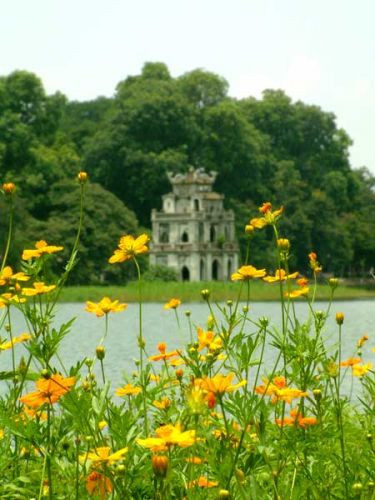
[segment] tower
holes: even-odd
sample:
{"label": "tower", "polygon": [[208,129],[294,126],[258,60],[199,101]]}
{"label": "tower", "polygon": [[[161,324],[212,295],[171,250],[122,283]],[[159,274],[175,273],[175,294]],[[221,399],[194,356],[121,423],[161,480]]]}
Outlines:
{"label": "tower", "polygon": [[227,280],[238,267],[238,245],[235,238],[234,215],[233,210],[224,210],[223,203],[224,195],[212,191],[212,186],[216,178],[217,172],[206,173],[203,168],[195,169],[191,167],[186,174],[176,174],[168,173],[168,177],[172,185],[172,192],[164,195],[161,211],[152,210],[151,218],[152,222],[152,241],[150,249],[150,265],[158,265],[167,266],[175,270],[180,280],[187,281]]}

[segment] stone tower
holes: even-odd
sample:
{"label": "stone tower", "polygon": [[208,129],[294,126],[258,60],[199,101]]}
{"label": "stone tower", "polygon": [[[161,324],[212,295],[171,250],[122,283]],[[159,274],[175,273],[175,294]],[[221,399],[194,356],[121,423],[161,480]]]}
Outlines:
{"label": "stone tower", "polygon": [[235,236],[234,215],[232,210],[224,210],[223,203],[224,196],[212,191],[212,187],[218,173],[212,171],[208,174],[201,168],[195,169],[191,167],[187,174],[176,174],[168,173],[168,177],[173,187],[173,191],[163,196],[163,204],[161,212],[153,209],[151,214],[152,226],[152,239],[150,251],[150,265],[158,265],[167,266],[175,270],[180,280],[193,281],[227,280],[238,267],[238,246]]}

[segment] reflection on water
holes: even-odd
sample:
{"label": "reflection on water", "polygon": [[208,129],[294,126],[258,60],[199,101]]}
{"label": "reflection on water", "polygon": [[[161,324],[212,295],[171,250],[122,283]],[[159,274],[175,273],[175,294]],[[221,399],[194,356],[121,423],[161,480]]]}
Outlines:
{"label": "reflection on water", "polygon": [[[138,327],[138,304],[130,304],[127,311],[109,315],[109,332],[105,344],[106,349],[105,366],[106,374],[113,387],[117,387],[123,383],[125,374],[130,375],[136,368],[134,361],[138,358],[139,350],[137,345]],[[181,326],[178,330],[174,311],[164,310],[162,304],[146,303],[143,307],[143,333],[146,343],[146,350],[149,355],[156,353],[158,341],[166,341],[170,350],[182,346],[190,339],[188,322],[184,312],[190,309],[193,326],[205,325],[209,312],[206,304],[192,304],[182,305],[178,310]],[[337,341],[338,330],[334,318],[336,311],[345,312],[345,321],[343,327],[343,359],[355,354],[357,340],[366,333],[370,339],[363,349],[363,361],[375,363],[375,353],[370,350],[375,346],[374,317],[375,301],[343,301],[332,305],[332,314],[324,330],[324,335],[329,341],[330,345],[334,345]],[[64,340],[60,353],[61,359],[67,368],[86,357],[95,357],[95,349],[103,335],[105,320],[84,311],[84,304],[58,304],[55,319],[56,326],[75,317],[76,319],[70,332]],[[270,325],[278,325],[280,314],[280,303],[253,303],[250,307],[249,318],[255,321],[260,317],[267,316],[270,320]],[[14,313],[13,334],[17,335],[27,330],[21,316]],[[11,369],[11,351],[1,353],[1,370]],[[274,351],[269,347],[266,353],[264,374],[273,367]],[[296,303],[296,310],[299,317],[307,320],[309,312],[306,303]],[[349,393],[351,376],[346,376],[343,390]],[[314,309],[326,311],[327,303],[317,302]],[[16,349],[18,359],[26,350],[20,344]],[[257,330],[249,322],[249,332]],[[59,361],[55,359],[55,366],[60,369]],[[0,336],[6,337],[4,329]],[[97,366],[97,374],[99,377],[99,366]]]}

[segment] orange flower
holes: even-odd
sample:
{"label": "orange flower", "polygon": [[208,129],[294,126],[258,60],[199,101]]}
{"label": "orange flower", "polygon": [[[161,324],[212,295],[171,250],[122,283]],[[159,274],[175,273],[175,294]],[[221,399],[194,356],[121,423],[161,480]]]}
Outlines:
{"label": "orange flower", "polygon": [[120,263],[133,258],[138,254],[146,253],[148,250],[147,243],[149,242],[149,238],[145,233],[134,239],[134,236],[129,235],[121,237],[118,245],[118,249],[115,250],[113,255],[109,258],[109,263],[113,264],[114,263],[120,262]]}
{"label": "orange flower", "polygon": [[197,465],[204,463],[204,460],[201,458],[196,456],[192,456],[185,459],[186,462],[189,463]]}
{"label": "orange flower", "polygon": [[8,284],[12,281],[27,281],[31,278],[22,272],[15,273],[14,274],[12,269],[10,266],[6,266],[0,274],[0,285],[3,286]]}
{"label": "orange flower", "polygon": [[208,480],[208,478],[204,476],[200,476],[199,478],[188,483],[187,487],[190,488],[198,487],[203,488],[210,488],[215,487],[219,484],[218,483],[217,481],[212,481]]}
{"label": "orange flower", "polygon": [[158,349],[160,353],[159,355],[154,355],[149,357],[150,362],[151,361],[155,361],[164,360],[180,355],[179,354],[177,350],[169,352],[166,352],[166,343],[162,342],[161,341],[158,345]]}
{"label": "orange flower", "polygon": [[314,417],[303,417],[296,409],[290,410],[290,417],[285,416],[283,419],[278,419],[280,418],[275,419],[275,423],[280,427],[297,425],[302,428],[305,429],[310,426],[317,424],[317,419]]}
{"label": "orange flower", "polygon": [[307,278],[303,277],[301,278],[297,280],[296,279],[296,283],[298,286],[305,287],[308,285],[309,280]]}
{"label": "orange flower", "polygon": [[22,258],[24,260],[29,260],[33,258],[38,258],[42,256],[44,254],[50,254],[58,252],[63,250],[65,248],[62,246],[56,246],[48,245],[46,241],[45,240],[41,240],[35,243],[35,249],[27,249],[23,251]]}
{"label": "orange flower", "polygon": [[70,390],[75,383],[75,377],[65,378],[59,374],[54,374],[48,379],[43,378],[38,380],[36,384],[37,391],[29,393],[21,397],[20,401],[27,406],[31,408],[38,408],[45,403],[52,404],[56,402],[65,394]]}
{"label": "orange flower", "polygon": [[270,283],[284,281],[291,279],[295,279],[298,275],[299,273],[297,272],[287,275],[284,269],[279,269],[275,271],[275,276],[267,276],[263,278],[263,281],[269,282]]}
{"label": "orange flower", "polygon": [[272,403],[276,403],[276,402],[281,400],[286,402],[291,403],[293,399],[303,397],[308,395],[307,392],[302,391],[298,389],[292,388],[287,387],[285,377],[275,377],[271,383],[268,379],[264,379],[264,384],[255,388],[256,394],[263,394],[267,395],[272,396]]}
{"label": "orange flower", "polygon": [[261,278],[265,276],[266,274],[265,269],[261,269],[259,270],[255,268],[255,267],[251,265],[246,265],[248,266],[242,266],[237,272],[232,274],[231,279],[233,281],[243,280],[247,280],[257,278]]}
{"label": "orange flower", "polygon": [[100,495],[100,500],[105,500],[107,493],[110,494],[113,490],[112,484],[109,478],[100,473],[96,471],[93,471],[87,476],[86,481],[86,489],[90,495]]}
{"label": "orange flower", "polygon": [[340,365],[342,367],[343,367],[353,366],[362,362],[361,358],[353,358],[351,357],[346,360],[341,362]]}
{"label": "orange flower", "polygon": [[56,288],[56,285],[45,285],[44,282],[34,282],[33,284],[33,288],[23,288],[22,291],[22,295],[28,296],[32,296],[39,295],[50,292]]}
{"label": "orange flower", "polygon": [[0,351],[9,349],[13,347],[15,345],[19,343],[25,342],[31,338],[31,335],[27,333],[24,333],[19,336],[14,338],[13,339],[13,340],[6,342],[1,343],[0,346]]}
{"label": "orange flower", "polygon": [[126,385],[120,388],[116,389],[115,394],[120,397],[128,395],[135,395],[139,394],[142,390],[140,387],[134,386],[131,384],[126,384]]}
{"label": "orange flower", "polygon": [[101,317],[108,314],[110,312],[119,312],[125,310],[128,306],[127,304],[121,303],[117,300],[111,302],[110,298],[104,297],[99,303],[95,303],[87,300],[85,311],[96,314],[97,317]]}
{"label": "orange flower", "polygon": [[169,302],[164,305],[164,309],[177,309],[181,304],[181,300],[174,298],[172,298]]}

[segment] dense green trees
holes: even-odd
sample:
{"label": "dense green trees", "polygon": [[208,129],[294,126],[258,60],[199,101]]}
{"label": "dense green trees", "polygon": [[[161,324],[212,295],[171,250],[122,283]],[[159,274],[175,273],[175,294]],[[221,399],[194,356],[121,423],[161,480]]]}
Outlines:
{"label": "dense green trees", "polygon": [[[19,197],[27,201],[24,205],[22,242],[48,236],[55,243],[71,241],[76,213],[77,192],[70,183],[80,168],[88,171],[92,180],[102,186],[89,186],[82,259],[90,276],[85,275],[85,268],[77,269],[76,280],[96,282],[123,278],[106,267],[106,257],[122,231],[138,232],[137,218],[144,227],[150,227],[150,209],[160,207],[161,195],[170,189],[165,172],[188,169],[189,164],[219,171],[215,188],[226,195],[226,203],[237,212],[238,236],[243,247],[246,242],[241,230],[261,202],[267,200],[287,206],[282,227],[293,242],[292,265],[303,271],[307,266],[306,253],[315,250],[327,271],[342,274],[365,274],[375,261],[374,179],[366,169],[351,170],[348,151],[351,142],[346,132],[338,128],[333,114],[322,111],[319,107],[292,101],[282,90],[265,90],[262,99],[250,98],[239,100],[228,97],[228,83],[220,76],[198,69],[174,79],[164,63],[146,63],[140,75],[128,77],[118,84],[113,98],[100,97],[90,102],[70,102],[60,93],[47,97],[40,80],[34,75],[20,70],[0,79],[0,167],[5,179],[13,179],[19,187]],[[254,237],[254,263],[271,265],[266,242],[273,236],[266,231]],[[44,234],[30,234],[37,228]]]}

